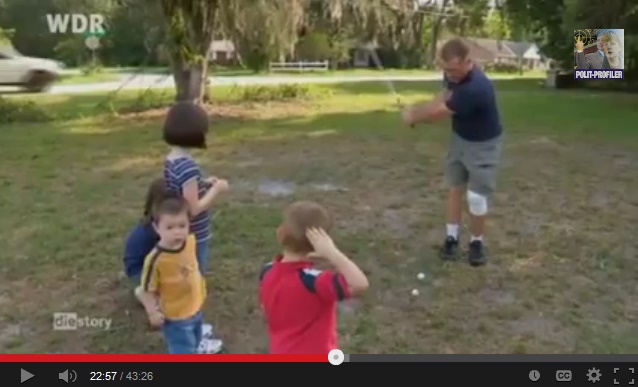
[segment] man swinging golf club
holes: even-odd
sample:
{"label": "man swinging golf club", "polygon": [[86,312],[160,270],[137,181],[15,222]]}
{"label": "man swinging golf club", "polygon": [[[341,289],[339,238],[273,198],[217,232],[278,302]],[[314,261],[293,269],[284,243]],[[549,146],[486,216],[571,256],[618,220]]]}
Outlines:
{"label": "man swinging golf club", "polygon": [[469,47],[460,39],[456,38],[445,42],[440,51],[440,59],[444,72],[444,90],[431,102],[406,108],[403,112],[403,120],[407,125],[438,120],[452,116],[452,137],[447,158],[446,175],[449,188],[447,223],[447,235],[441,250],[441,259],[452,260],[459,257],[459,232],[461,220],[463,194],[466,193],[471,221],[471,238],[469,243],[468,260],[473,267],[485,264],[487,260],[483,239],[489,199],[495,187],[497,169],[500,159],[502,144],[502,128],[493,85],[483,72],[469,59]]}

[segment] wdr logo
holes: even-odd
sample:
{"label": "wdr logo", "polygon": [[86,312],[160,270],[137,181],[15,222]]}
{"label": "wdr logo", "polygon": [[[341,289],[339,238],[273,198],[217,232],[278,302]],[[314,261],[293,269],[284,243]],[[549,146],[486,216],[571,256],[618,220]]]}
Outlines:
{"label": "wdr logo", "polygon": [[93,35],[101,35],[105,33],[104,25],[105,21],[103,16],[99,14],[92,14],[88,15],[80,14],[47,14],[46,17],[49,29],[51,33],[67,33],[70,26],[70,32],[76,34],[89,33]]}

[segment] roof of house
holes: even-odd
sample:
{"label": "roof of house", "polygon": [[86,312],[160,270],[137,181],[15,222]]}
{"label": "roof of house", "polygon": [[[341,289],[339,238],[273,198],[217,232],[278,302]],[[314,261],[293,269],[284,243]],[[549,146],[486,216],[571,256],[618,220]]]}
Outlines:
{"label": "roof of house", "polygon": [[227,52],[231,52],[235,50],[234,45],[232,41],[226,40],[214,40],[211,44],[210,50],[213,51]]}
{"label": "roof of house", "polygon": [[535,43],[519,41],[521,42],[512,41],[480,38],[469,38],[466,40],[471,41],[487,50],[491,51],[495,56],[502,57],[510,57],[514,58],[523,56]]}
{"label": "roof of house", "polygon": [[488,50],[497,56],[502,57],[512,57],[517,56],[506,43],[506,41],[501,41],[493,39],[477,38],[469,38],[467,39],[474,42],[478,45]]}
{"label": "roof of house", "polygon": [[520,57],[524,55],[533,45],[533,43],[527,42],[504,41],[503,44],[505,44],[516,56]]}

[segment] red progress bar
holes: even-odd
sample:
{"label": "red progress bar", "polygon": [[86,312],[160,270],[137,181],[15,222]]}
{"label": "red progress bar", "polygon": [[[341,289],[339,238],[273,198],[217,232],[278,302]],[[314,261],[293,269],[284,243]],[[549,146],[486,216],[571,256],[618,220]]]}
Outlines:
{"label": "red progress bar", "polygon": [[296,355],[271,355],[267,354],[263,355],[243,354],[214,354],[208,355],[204,354],[182,355],[156,354],[17,354],[13,355],[5,354],[0,354],[0,362],[20,362],[24,363],[33,362],[328,362],[327,355],[322,354]]}

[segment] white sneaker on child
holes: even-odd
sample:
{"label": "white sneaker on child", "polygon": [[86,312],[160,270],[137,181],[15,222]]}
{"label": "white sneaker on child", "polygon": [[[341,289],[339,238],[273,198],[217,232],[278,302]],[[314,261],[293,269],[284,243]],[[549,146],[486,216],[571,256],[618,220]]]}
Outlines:
{"label": "white sneaker on child", "polygon": [[223,343],[221,340],[217,339],[203,338],[199,345],[198,352],[200,354],[217,354],[223,350]]}
{"label": "white sneaker on child", "polygon": [[215,337],[212,324],[203,323],[202,328],[202,341],[201,341],[198,349],[198,353],[203,354],[215,354],[221,352],[223,349],[223,341]]}
{"label": "white sneaker on child", "polygon": [[205,338],[213,338],[213,326],[210,324],[204,323],[202,326],[202,337]]}

